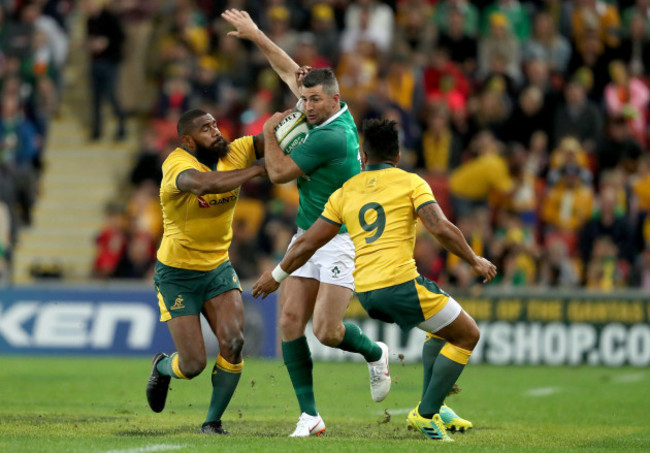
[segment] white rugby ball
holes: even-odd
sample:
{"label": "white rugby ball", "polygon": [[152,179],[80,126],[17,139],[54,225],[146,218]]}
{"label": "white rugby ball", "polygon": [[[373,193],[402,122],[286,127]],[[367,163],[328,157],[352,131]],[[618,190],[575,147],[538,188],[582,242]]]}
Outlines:
{"label": "white rugby ball", "polygon": [[283,118],[274,130],[277,139],[280,147],[288,155],[293,149],[304,141],[309,131],[305,114],[299,111],[293,111]]}

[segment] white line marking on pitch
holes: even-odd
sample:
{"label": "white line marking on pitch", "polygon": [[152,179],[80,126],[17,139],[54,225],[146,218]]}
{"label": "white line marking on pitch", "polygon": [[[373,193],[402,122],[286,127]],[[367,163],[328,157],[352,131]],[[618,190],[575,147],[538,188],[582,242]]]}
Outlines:
{"label": "white line marking on pitch", "polygon": [[623,383],[628,383],[640,381],[644,379],[646,375],[644,372],[638,372],[636,373],[629,373],[616,376],[613,379],[613,381]]}
{"label": "white line marking on pitch", "polygon": [[156,445],[151,445],[143,447],[129,449],[115,450],[111,450],[105,453],[135,453],[154,452],[172,450],[177,450],[183,448],[183,445],[166,444],[158,444]]}
{"label": "white line marking on pitch", "polygon": [[526,395],[535,397],[539,397],[548,396],[557,393],[561,391],[561,387],[541,387],[543,388],[539,388],[531,389],[525,392]]}
{"label": "white line marking on pitch", "polygon": [[[387,412],[392,415],[405,414],[410,412],[413,408],[409,409],[386,409]],[[382,415],[385,413],[382,409],[382,411],[377,411],[374,413],[378,415]]]}

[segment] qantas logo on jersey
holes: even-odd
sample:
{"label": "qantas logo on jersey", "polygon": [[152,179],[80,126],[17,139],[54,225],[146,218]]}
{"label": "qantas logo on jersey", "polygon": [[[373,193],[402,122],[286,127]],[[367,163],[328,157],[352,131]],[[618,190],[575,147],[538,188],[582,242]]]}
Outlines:
{"label": "qantas logo on jersey", "polygon": [[202,197],[201,196],[197,196],[197,200],[198,202],[199,208],[209,208],[210,206],[206,200]]}
{"label": "qantas logo on jersey", "polygon": [[199,208],[210,208],[211,205],[218,205],[231,202],[232,201],[236,201],[238,197],[237,195],[232,195],[223,198],[215,199],[207,201],[201,196],[197,196],[197,200]]}

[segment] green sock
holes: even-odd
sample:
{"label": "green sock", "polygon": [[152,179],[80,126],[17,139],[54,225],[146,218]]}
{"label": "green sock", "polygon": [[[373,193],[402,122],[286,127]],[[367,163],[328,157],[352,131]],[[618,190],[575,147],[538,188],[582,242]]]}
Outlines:
{"label": "green sock", "polygon": [[345,332],[343,340],[338,346],[339,349],[346,351],[359,353],[369,362],[373,362],[379,360],[382,354],[382,349],[365,335],[358,326],[350,322],[342,322],[345,328]]}
{"label": "green sock", "polygon": [[433,365],[439,353],[445,342],[445,340],[441,338],[431,336],[427,336],[427,338],[423,344],[422,352],[423,372],[423,384],[421,401],[424,400],[424,395],[431,379],[433,371]]}
{"label": "green sock", "polygon": [[234,393],[241,376],[242,369],[244,364],[243,360],[237,364],[232,364],[228,362],[220,355],[219,355],[213,369],[211,378],[213,389],[207,416],[205,423],[216,421],[220,421],[222,416]]}
{"label": "green sock", "polygon": [[292,341],[282,342],[282,350],[283,358],[289,374],[301,411],[313,416],[318,414],[315,401],[313,386],[313,363],[309,347],[305,335]]}
{"label": "green sock", "polygon": [[432,376],[423,397],[419,407],[419,412],[421,416],[428,418],[439,412],[439,410],[445,399],[449,391],[457,380],[469,359],[471,352],[455,346],[447,342],[435,360],[432,370]]}
{"label": "green sock", "polygon": [[162,359],[157,363],[156,368],[160,374],[166,376],[170,376],[177,379],[187,379],[182,373],[178,365],[178,354],[179,353],[175,352],[169,356]]}

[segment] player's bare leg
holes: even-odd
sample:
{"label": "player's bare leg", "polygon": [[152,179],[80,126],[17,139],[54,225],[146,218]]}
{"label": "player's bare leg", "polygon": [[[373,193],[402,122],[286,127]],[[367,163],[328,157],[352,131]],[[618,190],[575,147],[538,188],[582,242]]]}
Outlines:
{"label": "player's bare leg", "polygon": [[206,365],[206,355],[201,328],[200,319],[198,315],[188,315],[170,319],[167,323],[168,327],[177,351],[178,363],[178,370],[180,370],[180,378],[187,379],[191,379],[197,376],[202,372]]}
{"label": "player's bare leg", "polygon": [[177,350],[170,356],[159,352],[154,358],[152,372],[147,385],[147,399],[152,411],[161,412],[164,408],[171,378],[184,379],[190,379],[198,375],[205,368],[206,362],[205,348],[201,331],[199,315],[187,315],[168,320],[167,325]]}
{"label": "player's bare leg", "polygon": [[313,328],[314,334],[319,341],[323,344],[330,347],[338,347],[344,339],[346,329],[342,321],[346,310],[348,306],[353,293],[351,289],[345,287],[324,283],[320,283],[315,305],[313,311]]}
{"label": "player's bare leg", "polygon": [[317,280],[308,278],[296,277],[289,277],[281,284],[280,295],[281,311],[279,323],[283,341],[292,341],[304,336],[305,328],[314,311],[314,307],[320,284]]}
{"label": "player's bare leg", "polygon": [[212,383],[213,389],[208,413],[201,429],[201,433],[218,434],[229,434],[222,427],[221,418],[233,395],[241,376],[243,365],[241,353],[244,342],[244,310],[240,290],[230,290],[207,301],[204,306],[203,312],[218,340],[220,352],[212,371]]}
{"label": "player's bare leg", "polygon": [[314,310],[313,321],[314,334],[322,344],[363,355],[368,363],[370,378],[371,395],[374,401],[379,402],[385,399],[390,390],[391,382],[388,363],[389,353],[388,347],[384,343],[374,342],[367,337],[356,324],[342,321],[352,295],[352,290],[341,286],[321,282]]}

